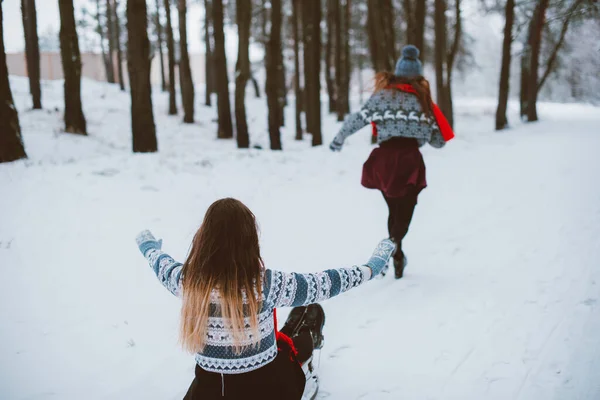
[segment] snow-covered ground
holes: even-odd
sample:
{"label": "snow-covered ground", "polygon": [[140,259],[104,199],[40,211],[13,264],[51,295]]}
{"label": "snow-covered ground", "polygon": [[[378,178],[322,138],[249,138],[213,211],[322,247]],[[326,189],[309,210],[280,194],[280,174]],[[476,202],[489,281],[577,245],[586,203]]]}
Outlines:
{"label": "snow-covered ground", "polygon": [[[84,80],[84,105],[90,137],[62,135],[62,84],[45,81],[43,88],[44,111],[29,111],[26,80],[11,79],[29,159],[0,166],[0,268],[3,284],[0,293],[0,399],[180,399],[193,378],[194,360],[177,346],[179,302],[159,285],[134,244],[135,233],[148,227],[165,240],[163,247],[182,260],[209,203],[222,196],[237,196],[255,212],[260,223],[263,256],[268,267],[285,270],[310,271],[365,262],[377,242],[386,235],[387,210],[380,194],[360,187],[361,166],[370,151],[368,128],[349,139],[342,153],[334,154],[325,147],[311,148],[308,140],[294,143],[292,123],[283,131],[285,151],[236,150],[234,141],[216,141],[214,109],[197,106],[197,124],[183,125],[180,117],[167,117],[166,94],[154,93],[160,152],[135,156],[130,150],[129,98],[115,87]],[[404,280],[385,277],[323,304],[328,316],[320,370],[322,399],[541,399],[600,400],[600,156],[600,109],[582,105],[540,104],[541,123],[522,125],[511,108],[512,131],[493,133],[494,100],[457,99],[457,138],[443,150],[424,148],[429,186],[421,196],[405,246],[410,262]],[[267,148],[265,100],[247,100],[252,142]],[[339,124],[329,115],[323,123],[326,144],[336,134]],[[293,106],[287,107],[287,121],[293,122]]]}

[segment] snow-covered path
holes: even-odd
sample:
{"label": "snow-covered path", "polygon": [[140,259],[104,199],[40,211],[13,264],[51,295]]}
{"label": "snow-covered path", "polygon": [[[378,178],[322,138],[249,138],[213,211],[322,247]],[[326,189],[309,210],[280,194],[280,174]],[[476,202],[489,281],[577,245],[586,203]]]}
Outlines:
{"label": "snow-covered path", "polygon": [[[0,166],[0,267],[4,282],[0,297],[0,399],[179,399],[193,377],[193,359],[177,347],[179,301],[162,289],[138,252],[133,239],[139,229],[150,228],[164,239],[164,248],[182,260],[207,206],[218,197],[235,196],[249,205],[260,221],[263,256],[268,267],[285,270],[312,271],[364,262],[380,238],[386,236],[386,207],[380,195],[359,186],[361,165],[371,149],[366,132],[351,138],[341,154],[285,140],[285,153],[255,150],[237,153],[232,142],[215,142],[212,113],[201,107],[197,124],[188,127],[164,115],[164,95],[155,97],[161,152],[151,155],[130,155],[127,98],[104,85],[84,83],[86,111],[92,135],[88,139],[53,134],[60,126],[60,114],[20,112],[30,160]],[[442,151],[425,148],[429,187],[422,193],[405,246],[410,261],[405,278],[398,282],[388,276],[323,304],[327,313],[326,341],[321,360],[322,399],[545,399],[592,400],[600,398],[600,163],[599,108],[548,104],[541,107],[542,122],[499,134],[491,133],[491,104],[478,99],[458,103],[459,138]],[[28,87],[23,80],[12,80],[18,107],[23,111]],[[45,84],[47,106],[60,105],[60,85]],[[250,116],[258,130],[265,114],[263,102],[251,102]],[[326,141],[335,133],[337,124],[327,119]]]}

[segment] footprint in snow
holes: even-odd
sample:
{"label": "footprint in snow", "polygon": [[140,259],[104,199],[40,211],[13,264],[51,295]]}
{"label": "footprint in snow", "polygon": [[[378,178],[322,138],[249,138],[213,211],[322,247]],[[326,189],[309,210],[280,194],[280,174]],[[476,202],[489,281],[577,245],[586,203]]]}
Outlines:
{"label": "footprint in snow", "polygon": [[118,169],[111,168],[107,168],[99,171],[93,171],[92,174],[101,176],[105,176],[109,177],[114,176],[120,172]]}
{"label": "footprint in snow", "polygon": [[594,306],[597,302],[597,300],[593,298],[589,298],[585,300],[581,303],[583,304],[590,307]]}

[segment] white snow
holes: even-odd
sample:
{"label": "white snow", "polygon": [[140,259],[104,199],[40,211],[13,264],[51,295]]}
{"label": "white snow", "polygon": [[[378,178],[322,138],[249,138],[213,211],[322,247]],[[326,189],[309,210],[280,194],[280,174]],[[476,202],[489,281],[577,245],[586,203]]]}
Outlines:
{"label": "white snow", "polygon": [[[284,152],[236,150],[234,141],[216,141],[215,108],[196,107],[197,124],[183,125],[179,117],[167,117],[167,94],[154,92],[154,105],[160,152],[132,155],[128,96],[115,87],[84,80],[84,105],[90,137],[62,134],[62,82],[43,82],[44,111],[31,111],[26,80],[11,79],[29,159],[0,166],[0,265],[3,283],[0,293],[0,399],[181,399],[193,377],[194,360],[177,346],[179,301],[159,285],[135,246],[134,235],[147,227],[164,239],[164,248],[182,260],[209,203],[223,196],[236,196],[256,213],[261,226],[261,245],[266,266],[279,270],[312,271],[364,262],[386,231],[387,210],[380,194],[360,187],[361,166],[370,151],[368,128],[349,139],[342,153],[332,154],[326,147],[310,148],[310,140],[293,142],[293,103],[285,109],[288,125],[283,131]],[[493,132],[494,99],[457,99],[457,138],[442,150],[424,148],[429,186],[422,194],[405,245],[410,264],[401,282],[389,276],[324,303],[327,319],[320,371],[322,399],[545,399],[592,400],[600,398],[600,159],[600,109],[574,104],[540,104],[540,123],[520,124],[511,103],[511,131]],[[255,99],[248,91],[248,112],[252,143],[268,148],[265,99]],[[329,115],[323,123],[326,144],[340,127]],[[280,323],[288,312],[280,311]]]}

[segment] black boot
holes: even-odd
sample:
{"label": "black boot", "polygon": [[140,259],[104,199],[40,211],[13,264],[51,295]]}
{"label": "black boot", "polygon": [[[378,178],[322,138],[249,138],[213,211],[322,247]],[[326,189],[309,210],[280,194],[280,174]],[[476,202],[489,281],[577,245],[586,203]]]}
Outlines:
{"label": "black boot", "polygon": [[282,333],[291,338],[298,334],[302,321],[303,321],[307,311],[307,306],[297,306],[299,307],[294,307],[288,316],[283,328],[279,331]]}
{"label": "black boot", "polygon": [[281,332],[292,338],[304,332],[309,332],[313,340],[314,349],[320,349],[323,345],[323,336],[322,331],[325,321],[325,316],[323,308],[318,304],[312,304],[308,306],[302,306],[296,307],[291,311]]}
{"label": "black boot", "polygon": [[400,279],[403,277],[403,273],[406,265],[407,265],[407,259],[403,254],[402,256],[402,260],[400,261],[395,258],[394,259],[395,277],[396,279]]}

